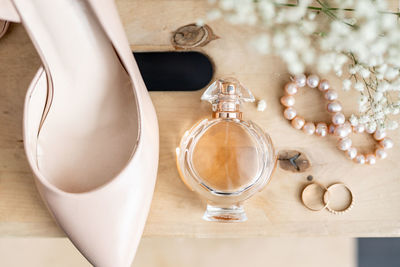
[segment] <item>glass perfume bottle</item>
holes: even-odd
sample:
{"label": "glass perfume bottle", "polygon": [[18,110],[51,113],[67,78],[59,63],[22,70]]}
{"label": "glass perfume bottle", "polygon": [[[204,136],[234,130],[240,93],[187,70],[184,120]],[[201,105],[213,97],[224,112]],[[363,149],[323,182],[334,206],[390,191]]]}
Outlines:
{"label": "glass perfume bottle", "polygon": [[183,181],[191,190],[196,192],[207,200],[207,208],[202,219],[209,221],[223,221],[234,222],[245,221],[247,217],[242,206],[243,201],[262,190],[269,180],[276,164],[276,157],[271,139],[261,128],[251,121],[243,121],[240,109],[242,102],[254,102],[254,98],[251,92],[243,86],[234,78],[225,78],[217,80],[209,86],[202,96],[202,100],[208,101],[212,104],[213,118],[201,120],[185,133],[181,140],[180,145],[176,150],[178,170]]}

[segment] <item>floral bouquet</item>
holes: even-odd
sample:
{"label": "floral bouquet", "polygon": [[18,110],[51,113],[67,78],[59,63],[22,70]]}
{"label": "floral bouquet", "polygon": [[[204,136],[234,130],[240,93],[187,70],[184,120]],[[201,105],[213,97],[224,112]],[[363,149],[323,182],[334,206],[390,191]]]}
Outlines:
{"label": "floral bouquet", "polygon": [[251,39],[251,45],[259,52],[263,54],[271,53],[277,55],[285,62],[290,73],[294,75],[303,73],[308,66],[316,66],[319,73],[323,74],[333,72],[342,79],[343,83],[342,89],[346,91],[351,90],[356,90],[360,93],[358,101],[359,114],[350,116],[350,121],[353,125],[364,124],[370,132],[380,129],[398,129],[398,124],[393,115],[400,114],[400,27],[398,22],[400,13],[396,11],[392,11],[386,0],[334,0],[330,1],[320,0],[313,1],[309,0],[288,1],[270,0],[208,0],[212,7],[207,16],[208,21],[222,18],[233,24],[240,24],[261,27],[263,32]]}

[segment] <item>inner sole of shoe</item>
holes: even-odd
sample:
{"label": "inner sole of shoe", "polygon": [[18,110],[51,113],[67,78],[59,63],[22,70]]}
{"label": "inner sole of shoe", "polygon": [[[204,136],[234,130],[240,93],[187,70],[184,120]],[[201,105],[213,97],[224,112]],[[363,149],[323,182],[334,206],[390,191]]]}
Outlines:
{"label": "inner sole of shoe", "polygon": [[52,184],[65,192],[78,193],[90,191],[112,180],[123,168],[131,157],[138,139],[138,118],[135,96],[131,82],[113,47],[86,1],[70,0],[46,1],[15,0],[15,4],[29,33],[49,70],[54,89],[51,106],[38,136],[37,149],[37,162],[40,173]]}

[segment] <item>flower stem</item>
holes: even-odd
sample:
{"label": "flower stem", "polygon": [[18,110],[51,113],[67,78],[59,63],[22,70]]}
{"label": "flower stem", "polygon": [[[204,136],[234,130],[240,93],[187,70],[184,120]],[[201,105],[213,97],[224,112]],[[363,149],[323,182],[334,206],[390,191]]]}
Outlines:
{"label": "flower stem", "polygon": [[[326,10],[333,11],[346,11],[353,12],[356,10],[352,8],[346,8],[328,7],[325,8],[323,7],[307,6],[307,9],[311,10],[322,11]],[[287,4],[279,3],[275,3],[274,2],[275,6],[288,7],[296,7],[299,5],[297,4]],[[395,15],[399,17],[400,17],[400,12],[382,11],[378,11],[383,14],[388,14]]]}

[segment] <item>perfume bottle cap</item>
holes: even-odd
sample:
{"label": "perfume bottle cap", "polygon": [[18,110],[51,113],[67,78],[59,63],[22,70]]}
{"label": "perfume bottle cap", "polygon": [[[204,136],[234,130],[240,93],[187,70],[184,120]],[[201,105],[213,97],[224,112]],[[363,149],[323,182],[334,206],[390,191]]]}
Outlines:
{"label": "perfume bottle cap", "polygon": [[243,102],[254,102],[255,99],[251,92],[240,83],[237,79],[233,78],[220,78],[213,82],[206,90],[202,95],[201,100],[209,101],[212,105],[214,113],[214,117],[221,118],[236,118],[241,119],[240,104]]}

